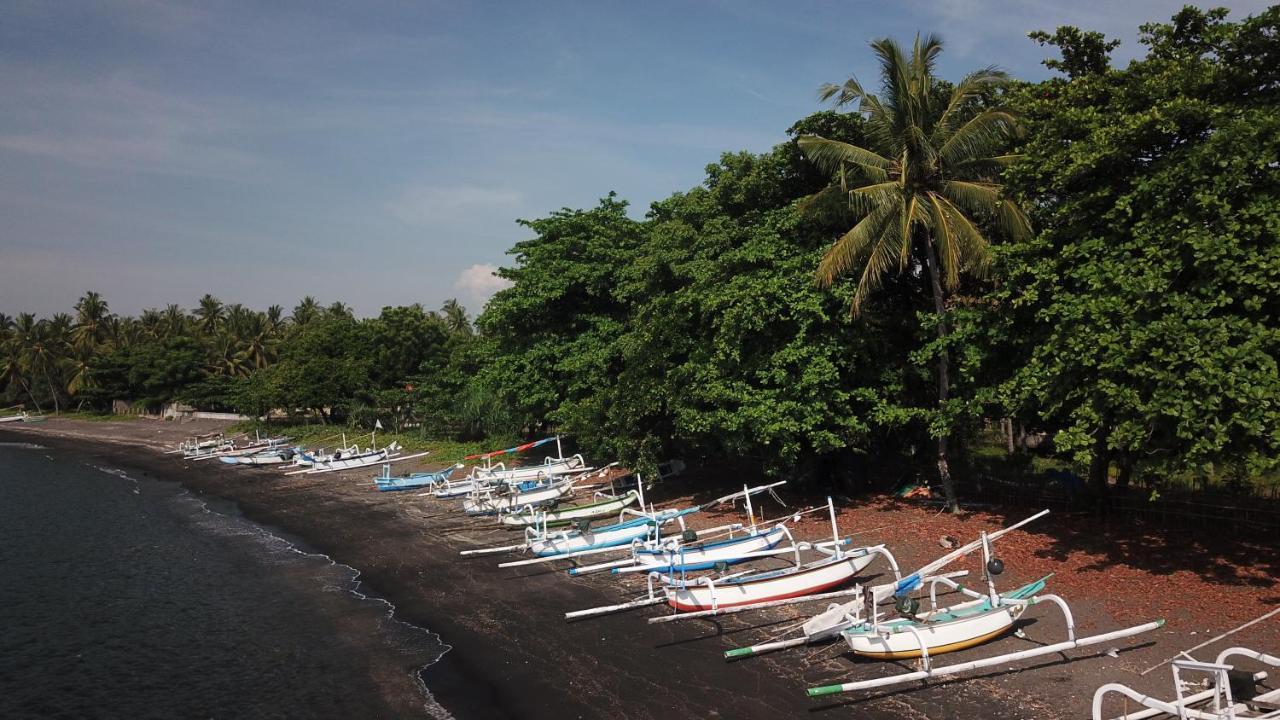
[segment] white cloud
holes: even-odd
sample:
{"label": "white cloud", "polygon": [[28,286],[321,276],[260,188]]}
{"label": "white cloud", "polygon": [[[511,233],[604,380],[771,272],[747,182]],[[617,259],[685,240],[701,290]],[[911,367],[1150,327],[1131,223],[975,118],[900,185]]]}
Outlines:
{"label": "white cloud", "polygon": [[498,268],[490,264],[474,264],[462,271],[459,275],[453,286],[460,295],[464,305],[469,305],[476,314],[493,294],[512,285],[511,281],[500,277],[494,274]]}
{"label": "white cloud", "polygon": [[521,191],[490,188],[468,185],[416,185],[408,188],[386,205],[391,214],[405,224],[417,226],[437,226],[465,222],[478,216],[485,217],[497,213],[512,214],[523,206],[525,197]]}

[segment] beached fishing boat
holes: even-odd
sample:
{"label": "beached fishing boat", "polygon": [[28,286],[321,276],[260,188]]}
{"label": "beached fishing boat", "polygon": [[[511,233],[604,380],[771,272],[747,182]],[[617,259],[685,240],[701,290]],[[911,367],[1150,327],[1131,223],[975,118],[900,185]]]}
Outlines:
{"label": "beached fishing boat", "polygon": [[220,462],[231,465],[252,466],[258,466],[279,465],[291,462],[300,451],[294,448],[283,447],[260,450],[246,455],[224,456],[219,458]]}
{"label": "beached fishing boat", "polygon": [[383,465],[383,474],[374,478],[376,488],[380,491],[397,491],[422,488],[433,488],[438,484],[445,482],[462,465],[456,465],[434,472],[418,472],[394,477],[390,475],[390,465]]}
{"label": "beached fishing boat", "polygon": [[830,557],[784,569],[721,579],[706,576],[690,582],[666,575],[659,577],[668,586],[663,588],[668,605],[681,612],[694,612],[742,606],[815,594],[847,583],[869,565],[876,555],[865,547],[846,552],[836,549]]}
{"label": "beached fishing boat", "polygon": [[519,466],[508,469],[501,463],[486,467],[475,467],[471,474],[475,479],[489,482],[490,484],[501,483],[513,484],[526,481],[553,478],[569,474],[590,470],[581,455],[575,455],[569,458],[546,458],[543,463],[537,465]]}
{"label": "beached fishing boat", "polygon": [[500,522],[506,526],[515,527],[541,526],[546,528],[566,526],[577,521],[594,519],[616,515],[639,500],[640,494],[639,490],[632,490],[618,496],[597,493],[596,498],[593,502],[541,511],[531,508],[519,508],[513,513],[502,516]]}
{"label": "beached fishing boat", "polygon": [[[997,594],[993,579],[1004,571],[1004,564],[992,555],[990,537],[984,532],[981,539],[987,590],[984,595],[940,576],[929,582],[931,612],[917,615],[919,601],[909,593],[923,586],[919,578],[898,593],[895,606],[903,616],[883,622],[879,617],[879,604],[872,600],[868,605],[871,617],[843,630],[841,635],[856,655],[885,660],[920,658],[920,670],[868,680],[809,688],[807,692],[812,697],[892,686],[939,677],[949,677],[1024,660],[1133,636],[1163,627],[1162,620],[1086,637],[1077,637],[1072,613],[1066,602],[1056,595],[1039,593],[1044,589],[1045,578],[1006,594]],[[1029,649],[946,666],[935,666],[931,659],[936,655],[960,650],[989,642],[1007,633],[1027,608],[1033,604],[1058,606],[1065,620],[1068,639],[1059,643],[1038,645]],[[974,599],[948,608],[937,608],[936,587],[940,584]]]}
{"label": "beached fishing boat", "polygon": [[26,411],[19,414],[0,417],[0,423],[22,422],[28,418]]}
{"label": "beached fishing boat", "polygon": [[572,478],[552,481],[525,482],[511,487],[502,493],[491,487],[485,487],[477,490],[463,501],[463,510],[469,515],[491,515],[508,512],[527,507],[537,507],[554,503],[572,491],[575,482]]}
{"label": "beached fishing boat", "polygon": [[634,568],[611,568],[616,575],[625,572],[658,572],[662,573],[689,572],[712,569],[722,564],[729,565],[760,557],[760,553],[774,549],[784,540],[791,540],[789,528],[784,524],[779,524],[765,531],[757,531],[754,527],[748,534],[713,541],[671,544],[655,547],[637,548],[633,554]]}
{"label": "beached fishing boat", "polygon": [[[1205,720],[1222,720],[1280,718],[1280,689],[1257,686],[1269,677],[1265,670],[1251,673],[1239,667],[1239,660],[1280,669],[1280,657],[1243,647],[1231,647],[1221,652],[1213,662],[1201,662],[1189,657],[1175,659],[1171,662],[1176,699],[1168,701],[1160,700],[1118,683],[1110,683],[1097,688],[1092,703],[1092,720],[1107,720],[1108,715],[1104,713],[1104,704],[1108,696],[1117,695],[1124,701],[1124,715],[1114,716],[1116,720],[1147,720],[1153,718],[1171,718]],[[1185,674],[1209,675],[1209,689],[1188,693],[1190,689],[1199,685],[1183,678]],[[1129,711],[1130,703],[1146,708],[1139,711]]]}
{"label": "beached fishing boat", "polygon": [[787,518],[771,526],[757,527],[748,501],[748,511],[754,520],[748,528],[736,523],[721,527],[686,532],[678,536],[669,536],[660,542],[633,547],[631,558],[572,568],[567,572],[572,575],[582,575],[603,571],[610,571],[615,574],[638,573],[688,573],[732,565],[750,560],[789,554],[797,554],[796,565],[802,564],[798,556],[801,545],[794,542],[787,522],[798,522],[803,515],[829,509],[823,506],[794,512]]}
{"label": "beached fishing boat", "polygon": [[[804,623],[796,637],[726,651],[725,655],[727,659],[743,658],[778,650],[815,643],[836,638],[845,630],[860,624],[863,620],[864,597],[863,593],[854,593],[854,599],[838,604],[834,604]],[[914,572],[893,582],[882,584],[869,589],[870,603],[877,604],[902,593],[908,592],[923,583],[931,583],[946,566],[982,549],[985,545],[1048,514],[1047,509],[1014,524],[954,550],[933,561],[922,566]]]}
{"label": "beached fishing boat", "polygon": [[193,448],[183,451],[182,454],[184,460],[194,461],[217,458],[226,454],[235,448],[234,442],[230,440],[222,440],[218,444],[200,448]]}
{"label": "beached fishing boat", "polygon": [[490,483],[486,480],[479,480],[473,477],[468,477],[455,480],[447,479],[439,483],[432,493],[438,499],[453,499],[469,495],[491,487]]}
{"label": "beached fishing boat", "polygon": [[180,443],[176,448],[166,451],[171,454],[185,453],[216,448],[225,444],[226,440],[221,432],[215,432],[206,434],[194,436]]}
{"label": "beached fishing boat", "polygon": [[271,449],[277,449],[285,447],[290,438],[283,436],[264,438],[255,434],[255,439],[240,445],[232,439],[227,439],[218,447],[208,451],[199,451],[184,455],[184,459],[193,460],[206,460],[227,457],[240,457]]}
{"label": "beached fishing boat", "polygon": [[866,622],[843,631],[842,636],[854,654],[882,660],[893,660],[919,657],[926,652],[935,655],[966,649],[992,640],[1009,631],[1028,605],[1012,601],[1027,599],[1042,591],[1048,578],[1046,577],[999,596],[996,602],[986,597],[965,602],[949,607],[940,608],[916,616],[896,618],[882,623]]}
{"label": "beached fishing boat", "polygon": [[310,474],[316,474],[361,468],[382,463],[399,454],[399,444],[394,442],[390,445],[381,449],[371,448],[353,454],[337,451],[327,459],[323,459],[303,453],[305,459],[311,462],[311,468],[304,472]]}
{"label": "beached fishing boat", "polygon": [[[652,537],[660,526],[696,510],[687,509],[680,511],[665,511],[597,528],[590,528],[583,530],[559,531],[544,535],[534,535],[527,544],[527,551],[539,557],[561,556],[583,550],[615,547]],[[531,534],[534,529],[529,527]]]}

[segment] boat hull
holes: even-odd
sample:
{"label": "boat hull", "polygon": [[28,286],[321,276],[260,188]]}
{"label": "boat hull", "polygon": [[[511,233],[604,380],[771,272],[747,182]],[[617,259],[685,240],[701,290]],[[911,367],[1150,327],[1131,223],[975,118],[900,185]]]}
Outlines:
{"label": "boat hull", "polygon": [[[865,657],[886,660],[917,658],[921,656],[921,639],[931,656],[970,648],[990,641],[1008,632],[1025,607],[1021,604],[990,608],[989,603],[984,603],[982,611],[948,620],[940,621],[912,622],[905,620],[880,625],[878,631],[865,624],[845,631],[842,635],[853,653]],[[906,624],[914,626],[921,637],[905,629]]]}
{"label": "boat hull", "polygon": [[468,498],[463,502],[463,508],[466,513],[472,515],[488,515],[511,511],[530,506],[536,507],[553,503],[568,493],[571,487],[568,483],[562,483],[557,485],[540,488],[510,495],[499,495],[490,497]]}
{"label": "boat hull", "polygon": [[719,563],[734,564],[750,559],[745,554],[769,550],[777,546],[787,535],[783,527],[779,526],[765,532],[701,545],[696,547],[648,549],[637,550],[633,556],[637,565],[644,567],[647,571],[666,572],[685,572],[712,569]]}
{"label": "boat hull", "polygon": [[545,557],[598,548],[615,547],[628,544],[635,540],[647,537],[652,531],[652,523],[638,523],[631,526],[595,532],[577,533],[561,533],[548,538],[530,543],[529,549],[533,554]]}
{"label": "boat hull", "polygon": [[667,603],[678,611],[689,612],[728,608],[743,605],[799,597],[820,592],[846,583],[869,565],[874,556],[869,553],[844,556],[846,557],[824,559],[801,567],[739,578],[711,585],[690,583],[665,588]]}
{"label": "boat hull", "polygon": [[501,521],[505,526],[522,527],[540,525],[545,521],[546,525],[551,527],[568,524],[574,520],[589,519],[611,516],[636,502],[639,494],[635,491],[630,491],[622,496],[611,500],[585,505],[564,508],[547,512],[544,518],[535,513],[514,514],[503,517]]}
{"label": "boat hull", "polygon": [[543,479],[576,472],[583,468],[584,463],[579,455],[566,459],[543,463],[538,465],[516,467],[509,470],[486,470],[482,468],[476,468],[471,472],[475,478],[490,481],[498,481],[512,483],[529,480]]}
{"label": "boat hull", "polygon": [[450,468],[446,471],[431,473],[418,473],[401,477],[375,477],[376,488],[380,491],[398,491],[432,486],[447,479],[454,469]]}

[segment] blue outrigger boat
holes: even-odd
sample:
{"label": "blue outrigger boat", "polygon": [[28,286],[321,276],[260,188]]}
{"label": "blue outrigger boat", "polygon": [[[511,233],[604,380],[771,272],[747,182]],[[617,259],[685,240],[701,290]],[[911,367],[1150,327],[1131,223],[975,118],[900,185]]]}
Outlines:
{"label": "blue outrigger boat", "polygon": [[396,491],[420,488],[432,488],[435,484],[447,481],[451,476],[462,465],[455,465],[436,472],[421,472],[398,476],[390,476],[390,465],[383,465],[383,474],[374,478],[376,486],[379,491]]}

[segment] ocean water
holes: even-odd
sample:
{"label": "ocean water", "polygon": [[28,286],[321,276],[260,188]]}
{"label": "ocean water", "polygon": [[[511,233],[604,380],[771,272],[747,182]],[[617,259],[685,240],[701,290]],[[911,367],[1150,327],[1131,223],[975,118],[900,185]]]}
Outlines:
{"label": "ocean water", "polygon": [[364,594],[356,571],[306,550],[237,515],[233,507],[210,505],[171,482],[135,477],[120,469],[96,463],[88,453],[0,441],[0,718],[278,718],[449,717],[420,682],[419,672],[449,650],[433,633],[397,620],[390,604]]}

